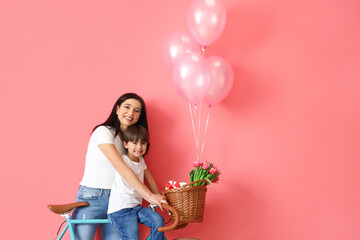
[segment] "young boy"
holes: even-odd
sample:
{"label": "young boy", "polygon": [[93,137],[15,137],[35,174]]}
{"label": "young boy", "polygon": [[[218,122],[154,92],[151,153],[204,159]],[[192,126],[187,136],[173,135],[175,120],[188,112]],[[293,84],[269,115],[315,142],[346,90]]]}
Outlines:
{"label": "young boy", "polygon": [[[157,231],[158,227],[164,226],[164,220],[161,215],[153,211],[149,208],[140,206],[142,203],[142,197],[116,172],[115,180],[112,187],[109,201],[108,214],[109,221],[113,224],[122,239],[123,240],[138,240],[139,238],[138,222],[150,227],[151,227],[151,240],[161,240],[165,239],[164,234]],[[149,140],[149,136],[147,130],[143,126],[137,125],[131,125],[123,132],[123,142],[124,146],[128,151],[127,155],[123,155],[122,157],[124,161],[139,178],[144,183],[144,177],[150,189],[153,193],[160,194],[160,192],[155,181],[149,171],[142,156],[146,153]]]}

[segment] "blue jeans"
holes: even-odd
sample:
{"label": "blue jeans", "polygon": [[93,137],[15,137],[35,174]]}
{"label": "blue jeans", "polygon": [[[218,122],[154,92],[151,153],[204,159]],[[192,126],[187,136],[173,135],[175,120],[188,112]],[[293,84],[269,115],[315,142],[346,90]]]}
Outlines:
{"label": "blue jeans", "polygon": [[158,228],[164,226],[164,220],[162,216],[156,212],[147,207],[137,206],[137,207],[125,209],[109,214],[109,220],[116,230],[120,235],[123,240],[139,240],[139,235],[138,222],[143,224],[151,228],[151,240],[164,240],[165,238],[163,232],[158,232]]}
{"label": "blue jeans", "polygon": [[[85,201],[89,203],[89,207],[82,207],[75,210],[72,216],[73,219],[106,219],[107,217],[108,202],[109,203],[110,190],[106,189],[101,189],[85,187],[80,185],[76,198],[76,201]],[[93,240],[98,224],[75,224],[74,227],[76,238],[78,240]],[[117,240],[121,239],[114,227],[110,224],[100,224],[100,229],[101,235],[103,240]]]}

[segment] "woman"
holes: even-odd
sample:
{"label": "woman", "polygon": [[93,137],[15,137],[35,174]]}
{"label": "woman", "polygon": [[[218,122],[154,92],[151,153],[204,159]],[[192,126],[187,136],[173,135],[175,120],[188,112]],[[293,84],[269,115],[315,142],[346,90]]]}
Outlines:
{"label": "woman", "polygon": [[[166,203],[165,197],[159,194],[152,193],[139,179],[130,168],[126,165],[121,156],[127,153],[122,143],[122,135],[125,129],[133,124],[142,125],[148,130],[145,103],[141,97],[133,93],[128,93],[121,96],[116,102],[108,119],[103,123],[94,128],[90,139],[86,156],[86,161],[84,175],[80,185],[77,197],[77,201],[87,201],[90,206],[77,209],[73,216],[74,219],[95,219],[107,218],[107,213],[110,191],[115,175],[115,170],[146,200],[151,203],[161,206],[161,203]],[[83,225],[77,225],[75,229],[76,238],[80,240],[86,240],[93,239],[97,228],[97,224],[85,224]],[[101,224],[100,229],[103,240],[121,239],[111,224]]]}

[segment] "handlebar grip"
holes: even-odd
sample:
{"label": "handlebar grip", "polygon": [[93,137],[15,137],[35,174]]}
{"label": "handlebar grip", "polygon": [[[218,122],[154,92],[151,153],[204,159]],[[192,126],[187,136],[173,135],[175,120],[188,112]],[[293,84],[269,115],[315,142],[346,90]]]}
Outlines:
{"label": "handlebar grip", "polygon": [[171,213],[173,217],[173,221],[174,221],[172,225],[168,226],[166,226],[158,228],[158,231],[161,232],[169,231],[174,229],[178,226],[179,220],[179,215],[176,209],[167,204],[162,203],[162,207],[167,210]]}

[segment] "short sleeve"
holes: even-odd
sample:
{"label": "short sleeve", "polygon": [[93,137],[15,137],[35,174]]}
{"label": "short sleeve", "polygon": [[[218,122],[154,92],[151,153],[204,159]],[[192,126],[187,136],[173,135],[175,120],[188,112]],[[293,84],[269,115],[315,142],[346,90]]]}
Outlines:
{"label": "short sleeve", "polygon": [[115,136],[114,137],[115,132],[111,128],[104,126],[98,126],[93,133],[93,137],[96,139],[96,143],[97,145],[104,144],[114,144]]}

